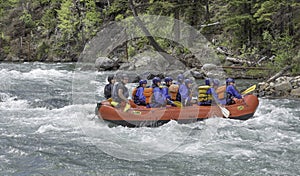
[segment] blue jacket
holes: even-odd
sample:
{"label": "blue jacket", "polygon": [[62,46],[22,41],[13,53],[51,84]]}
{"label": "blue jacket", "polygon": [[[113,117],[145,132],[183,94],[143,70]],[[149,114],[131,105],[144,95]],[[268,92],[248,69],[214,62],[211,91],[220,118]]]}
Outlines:
{"label": "blue jacket", "polygon": [[171,99],[170,95],[169,94],[169,90],[167,86],[164,86],[162,89],[162,93],[165,98],[167,99]]}
{"label": "blue jacket", "polygon": [[166,101],[165,103],[166,98],[164,96],[162,91],[160,87],[154,86],[153,87],[153,93],[151,102],[150,106],[153,107],[161,107],[166,105]]}
{"label": "blue jacket", "polygon": [[191,98],[190,93],[191,93],[189,88],[184,84],[181,84],[179,88],[179,92],[181,96],[181,101],[182,101],[184,106],[186,106],[190,104]]}
{"label": "blue jacket", "polygon": [[139,105],[146,105],[146,98],[144,94],[144,87],[140,86],[137,88],[137,89],[136,93],[134,97],[134,103],[138,104]]}
{"label": "blue jacket", "polygon": [[242,99],[242,97],[239,93],[235,88],[233,85],[229,85],[226,87],[227,99],[227,104],[233,104],[229,102],[232,102],[232,99],[235,98]]}

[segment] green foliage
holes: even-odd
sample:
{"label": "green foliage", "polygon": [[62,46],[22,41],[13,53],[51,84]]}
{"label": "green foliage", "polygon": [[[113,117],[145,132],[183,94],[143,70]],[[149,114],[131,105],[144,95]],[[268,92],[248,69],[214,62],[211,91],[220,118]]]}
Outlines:
{"label": "green foliage", "polygon": [[72,0],[63,0],[63,1],[59,10],[57,10],[58,20],[59,20],[58,27],[61,31],[64,37],[65,37],[68,39],[71,37],[76,30],[76,25],[79,23],[78,16],[72,12],[72,9],[74,9],[74,5],[72,2]]}
{"label": "green foliage", "polygon": [[33,28],[35,27],[35,23],[32,18],[32,15],[26,10],[25,9],[22,16],[20,16],[20,20],[21,20],[25,23],[25,27],[29,28]]}
{"label": "green foliage", "polygon": [[292,69],[292,73],[296,74],[300,74],[300,63],[299,65],[300,61],[300,49],[297,54],[292,60],[292,64],[294,67]]}

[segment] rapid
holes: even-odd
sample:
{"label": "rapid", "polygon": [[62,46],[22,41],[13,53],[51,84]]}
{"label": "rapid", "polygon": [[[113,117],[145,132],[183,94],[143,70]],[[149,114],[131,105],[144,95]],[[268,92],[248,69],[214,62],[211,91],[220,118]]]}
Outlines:
{"label": "rapid", "polygon": [[[192,124],[179,124],[173,121],[156,128],[144,128],[111,127],[100,119],[95,118],[94,110],[97,102],[103,100],[103,88],[106,83],[106,76],[114,72],[100,72],[78,71],[74,75],[75,63],[40,63],[0,63],[0,175],[300,175],[300,111],[299,100],[259,98],[260,104],[253,118],[246,121],[233,120],[221,118],[212,118]],[[79,74],[90,85],[81,85],[74,82],[74,77],[78,78]],[[249,84],[244,80],[240,80],[240,86],[246,88]],[[85,91],[85,87],[94,87],[95,91],[91,93],[92,88]],[[78,102],[78,96],[83,98]],[[134,87],[133,82],[129,87]]]}

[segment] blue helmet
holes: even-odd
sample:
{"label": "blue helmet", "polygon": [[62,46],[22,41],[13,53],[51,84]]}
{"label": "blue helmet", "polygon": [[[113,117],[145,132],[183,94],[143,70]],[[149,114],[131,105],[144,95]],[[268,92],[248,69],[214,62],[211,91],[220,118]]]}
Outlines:
{"label": "blue helmet", "polygon": [[183,74],[179,74],[177,77],[177,81],[180,82],[182,82],[184,79],[184,75]]}
{"label": "blue helmet", "polygon": [[210,78],[206,78],[205,81],[205,85],[210,85],[211,79]]}
{"label": "blue helmet", "polygon": [[147,84],[147,80],[140,80],[139,83],[140,84],[138,85]]}
{"label": "blue helmet", "polygon": [[156,83],[161,82],[161,79],[159,77],[154,77],[152,81],[153,83],[154,84],[158,84]]}
{"label": "blue helmet", "polygon": [[184,82],[186,85],[189,84],[191,84],[193,82],[189,79],[185,79]]}
{"label": "blue helmet", "polygon": [[227,85],[232,82],[235,83],[235,80],[232,78],[227,78],[226,81],[226,85]]}
{"label": "blue helmet", "polygon": [[170,77],[165,77],[164,80],[167,84],[167,82],[172,82],[174,80]]}
{"label": "blue helmet", "polygon": [[215,86],[219,86],[220,82],[218,79],[214,79],[213,82],[214,87]]}

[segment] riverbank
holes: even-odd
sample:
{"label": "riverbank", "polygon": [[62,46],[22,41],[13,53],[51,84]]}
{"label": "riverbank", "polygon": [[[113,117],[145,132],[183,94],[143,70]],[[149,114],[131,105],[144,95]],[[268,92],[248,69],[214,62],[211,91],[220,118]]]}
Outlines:
{"label": "riverbank", "polygon": [[285,98],[300,98],[300,75],[298,76],[292,77],[286,76],[282,76],[278,78],[273,81],[269,82],[262,82],[258,83],[258,88],[257,90],[258,96],[262,97],[266,97]]}

